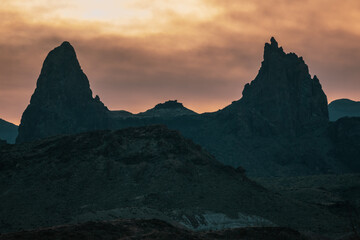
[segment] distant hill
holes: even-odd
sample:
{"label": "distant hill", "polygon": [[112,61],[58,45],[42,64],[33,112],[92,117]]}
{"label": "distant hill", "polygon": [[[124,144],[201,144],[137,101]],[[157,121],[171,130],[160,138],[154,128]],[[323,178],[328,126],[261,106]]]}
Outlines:
{"label": "distant hill", "polygon": [[1,119],[0,120],[0,139],[7,141],[7,142],[12,144],[15,143],[16,138],[18,134],[18,126],[16,125]]}
{"label": "distant hill", "polygon": [[176,100],[170,100],[163,103],[157,104],[154,108],[150,109],[145,112],[137,114],[138,116],[145,117],[157,117],[168,118],[181,116],[188,115],[197,115],[197,113],[183,106],[184,105]]}
{"label": "distant hill", "polygon": [[343,117],[360,117],[360,101],[354,101],[347,99],[339,99],[330,103],[328,107],[329,109],[329,117],[330,121],[335,121]]}

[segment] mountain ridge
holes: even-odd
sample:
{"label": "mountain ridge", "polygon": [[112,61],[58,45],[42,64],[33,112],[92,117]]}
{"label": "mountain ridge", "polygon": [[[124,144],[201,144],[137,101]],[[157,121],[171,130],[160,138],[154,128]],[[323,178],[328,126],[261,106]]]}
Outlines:
{"label": "mountain ridge", "polygon": [[105,130],[52,137],[27,143],[1,146],[0,151],[0,197],[0,213],[1,231],[5,232],[77,222],[108,220],[129,216],[131,212],[138,212],[136,216],[154,217],[154,212],[163,219],[170,220],[195,230],[228,228],[250,226],[287,226],[302,230],[311,230],[321,232],[344,232],[346,227],[341,216],[334,215],[326,209],[285,198],[268,190],[246,177],[242,169],[237,169],[222,164],[200,146],[181,136],[178,131],[170,130],[163,126],[147,126],[136,128],[129,128],[118,130]]}
{"label": "mountain ridge", "polygon": [[[68,104],[67,99],[72,99],[72,91],[61,94],[61,98],[51,99],[45,104],[41,102],[28,106],[23,115],[23,119],[19,129],[19,142],[26,141],[37,137],[61,134],[68,134],[103,129],[116,129],[157,124],[163,124],[172,129],[178,130],[186,137],[191,139],[204,147],[222,163],[236,167],[244,167],[249,175],[258,176],[282,176],[335,173],[360,171],[358,168],[351,168],[356,157],[358,150],[354,149],[350,151],[352,159],[344,163],[340,153],[350,156],[344,152],[335,150],[343,148],[341,143],[332,137],[333,125],[328,119],[328,109],[326,96],[317,77],[311,77],[308,67],[302,58],[293,53],[285,53],[273,37],[270,42],[265,44],[264,49],[263,61],[257,76],[250,84],[246,84],[243,91],[243,97],[215,113],[194,114],[180,103],[171,101],[163,104],[174,107],[166,107],[162,104],[143,113],[135,114],[125,111],[109,111],[101,102],[98,97],[92,98],[88,81],[79,66],[74,49],[67,44],[59,49],[71,49],[71,58],[76,66],[68,66],[67,62],[64,68],[74,68],[82,79],[84,91],[87,101],[83,102],[76,98],[75,104]],[[45,80],[53,81],[57,79],[65,83],[67,79],[59,77],[56,71],[60,71],[62,77],[66,72],[72,80],[78,76],[71,71],[61,71],[57,68],[62,67],[61,53],[60,60],[53,60],[48,64],[45,59],[44,68],[45,74],[40,75],[38,82],[40,86],[35,90],[34,97],[38,95],[41,86],[49,86],[41,83]],[[357,124],[357,120],[338,125],[349,124]],[[57,65],[55,72],[46,70]],[[356,146],[355,142],[348,146]],[[180,109],[180,114],[176,109]]]}

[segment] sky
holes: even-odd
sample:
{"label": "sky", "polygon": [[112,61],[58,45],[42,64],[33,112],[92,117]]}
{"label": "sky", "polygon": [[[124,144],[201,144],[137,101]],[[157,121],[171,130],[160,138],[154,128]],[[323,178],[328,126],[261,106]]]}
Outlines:
{"label": "sky", "polygon": [[218,110],[241,98],[244,85],[254,79],[260,67],[263,55],[264,43],[274,36],[286,52],[294,52],[303,57],[310,70],[310,74],[318,76],[329,101],[341,98],[360,100],[360,0],[305,0],[301,1],[285,0],[151,0],[0,0],[0,118],[18,124],[34,90],[46,54],[64,41],[68,41],[74,46],[80,63],[89,80],[94,95],[99,95],[104,104],[111,110],[126,110],[135,113],[144,111],[163,101],[177,99],[187,107],[199,113]]}

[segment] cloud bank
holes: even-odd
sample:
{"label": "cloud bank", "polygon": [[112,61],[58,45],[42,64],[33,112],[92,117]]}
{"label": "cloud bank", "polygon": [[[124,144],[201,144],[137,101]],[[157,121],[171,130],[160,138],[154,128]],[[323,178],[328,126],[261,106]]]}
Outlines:
{"label": "cloud bank", "polygon": [[34,1],[4,0],[0,6],[0,117],[15,123],[19,123],[22,112],[28,104],[43,62],[48,52],[66,40],[71,42],[75,48],[81,65],[88,77],[93,90],[110,109],[122,109],[134,112],[144,111],[158,103],[170,99],[177,99],[196,112],[215,111],[240,98],[244,84],[254,79],[260,66],[264,43],[274,36],[287,52],[295,52],[299,55],[303,56],[310,69],[310,73],[319,77],[329,100],[345,97],[360,101],[360,11],[360,2],[353,0],[336,1],[332,0],[297,1],[281,0],[266,1],[254,0],[207,0],[185,1],[180,4],[176,1],[166,0],[147,1],[143,0],[129,1],[86,1],[50,1],[40,0]]}

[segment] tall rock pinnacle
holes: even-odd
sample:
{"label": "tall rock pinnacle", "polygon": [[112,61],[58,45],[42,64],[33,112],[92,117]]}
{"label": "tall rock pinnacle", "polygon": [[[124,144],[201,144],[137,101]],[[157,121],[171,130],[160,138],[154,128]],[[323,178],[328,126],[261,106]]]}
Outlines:
{"label": "tall rock pinnacle", "polygon": [[311,78],[308,67],[305,63],[302,57],[298,57],[295,53],[285,53],[282,47],[279,47],[275,38],[271,38],[270,43],[266,43],[264,49],[264,59],[258,74],[250,84],[246,84],[243,93],[243,98],[235,104],[241,104],[241,108],[249,109],[262,119],[266,119],[271,125],[288,135],[296,135],[302,132],[306,126],[323,123],[328,121],[328,115],[327,98],[323,91],[317,76]]}
{"label": "tall rock pinnacle", "polygon": [[42,70],[37,82],[37,86],[29,104],[22,117],[17,142],[24,142],[55,135],[81,132],[89,130],[106,128],[107,124],[107,114],[108,110],[98,97],[93,98],[88,79],[83,72],[77,59],[75,51],[69,42],[63,42],[60,46],[51,51],[46,58],[43,64]]}

